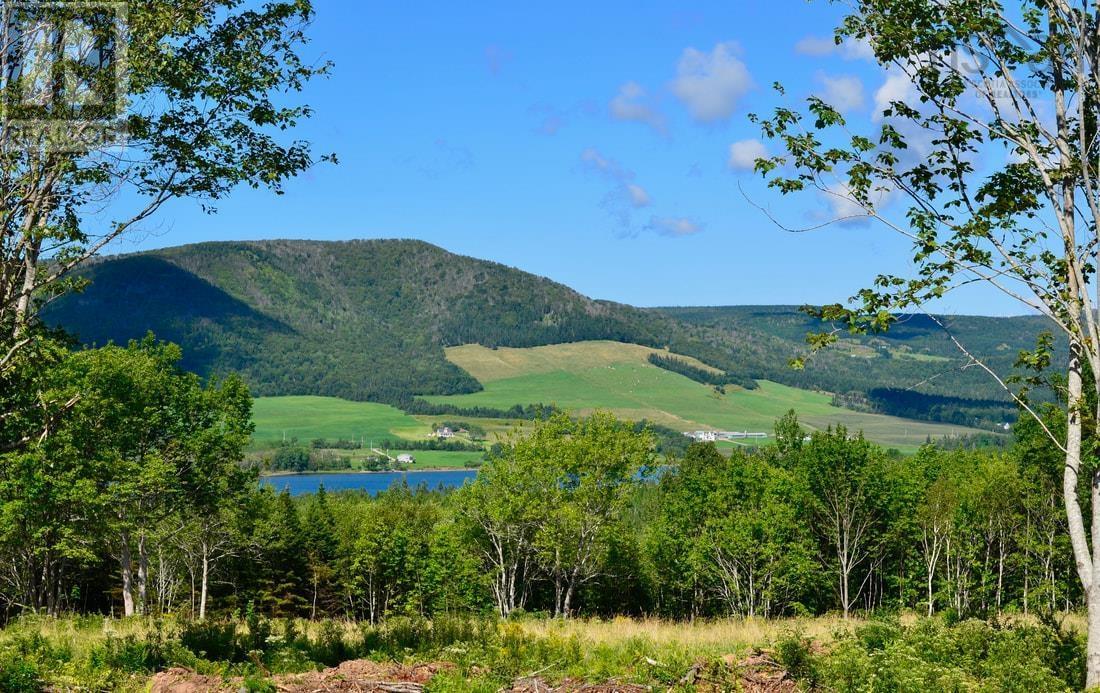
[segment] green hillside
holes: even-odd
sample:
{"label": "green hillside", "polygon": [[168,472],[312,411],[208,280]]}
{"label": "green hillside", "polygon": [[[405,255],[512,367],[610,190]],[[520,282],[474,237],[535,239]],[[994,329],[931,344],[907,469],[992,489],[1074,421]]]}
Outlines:
{"label": "green hillside", "polygon": [[[815,355],[801,372],[789,369],[778,358],[753,367],[754,375],[802,388],[857,395],[843,401],[867,405],[884,412],[970,425],[981,419],[983,426],[1015,418],[1016,411],[1006,392],[980,368],[973,367],[952,340],[952,336],[999,374],[1010,374],[1021,351],[1035,348],[1037,335],[1053,326],[1042,316],[1006,317],[902,315],[886,334],[853,335],[841,330],[839,343]],[[767,340],[776,353],[791,355],[804,351],[806,334],[830,329],[793,306],[727,306],[723,307],[661,308],[657,311],[715,334],[718,340],[753,334]],[[1069,357],[1065,341],[1056,339],[1055,363]],[[878,396],[866,402],[868,392]]]}
{"label": "green hillside", "polygon": [[734,350],[663,314],[587,298],[558,283],[495,263],[455,255],[420,241],[375,240],[342,242],[280,241],[206,243],[105,259],[84,271],[91,284],[82,294],[66,296],[46,309],[45,319],[74,333],[87,344],[140,338],[148,330],[184,346],[185,366],[201,373],[241,372],[257,395],[329,395],[349,399],[400,403],[416,393],[445,394],[477,391],[479,382],[444,358],[443,346],[470,343],[521,347],[583,340],[606,339],[673,348],[727,370],[741,370],[745,384],[752,383]]}
{"label": "green hillside", "polygon": [[[974,316],[946,316],[902,315],[887,333],[871,335],[852,335],[842,331],[837,345],[816,355],[804,371],[793,371],[777,358],[762,367],[768,372],[757,374],[792,385],[835,392],[866,389],[870,387],[911,387],[919,383],[923,392],[952,396],[1004,399],[1005,395],[996,383],[978,369],[960,370],[967,360],[951,340],[949,333],[1000,373],[1009,372],[1020,351],[1034,348],[1037,335],[1053,326],[1041,316],[994,317]],[[795,306],[724,306],[720,307],[687,307],[654,309],[680,321],[727,336],[757,334],[770,340],[772,345],[782,344],[788,355],[804,349],[807,333],[831,328],[805,314]]]}
{"label": "green hillside", "polygon": [[877,414],[856,412],[830,405],[831,396],[762,380],[758,389],[726,388],[726,394],[650,364],[645,356],[652,351],[635,345],[594,342],[521,349],[489,349],[478,346],[457,347],[446,350],[449,360],[481,379],[484,390],[473,394],[427,397],[430,401],[468,407],[476,406],[502,408],[533,401],[548,403],[573,412],[586,413],[596,408],[609,409],[625,419],[652,421],[681,431],[701,429],[771,431],[775,420],[793,408],[810,429],[842,424],[853,430],[862,430],[876,442],[903,449],[914,449],[927,439],[976,432],[964,427],[905,420]]}
{"label": "green hillside", "polygon": [[[838,346],[818,355],[803,372],[789,369],[788,360],[803,350],[805,333],[823,328],[792,307],[640,308],[588,298],[559,283],[495,263],[459,256],[420,241],[386,240],[335,242],[277,240],[199,244],[102,259],[83,271],[90,284],[83,293],[65,296],[45,309],[46,321],[76,334],[87,345],[139,338],[149,330],[184,347],[185,367],[205,375],[238,371],[258,396],[324,396],[387,403],[412,412],[415,396],[474,395],[486,380],[471,363],[457,364],[446,357],[445,348],[466,344],[517,348],[600,340],[671,351],[693,359],[692,367],[713,370],[718,378],[752,389],[758,380],[831,393],[848,408],[988,428],[1014,416],[1009,398],[977,368],[969,368],[943,330],[926,316],[905,316],[888,335],[845,336]],[[1041,318],[989,318],[954,316],[943,320],[975,352],[1003,373],[1046,325]],[[540,402],[537,391],[509,394],[510,404]],[[539,390],[564,403],[568,382]],[[500,402],[502,398],[487,394],[453,402]]]}

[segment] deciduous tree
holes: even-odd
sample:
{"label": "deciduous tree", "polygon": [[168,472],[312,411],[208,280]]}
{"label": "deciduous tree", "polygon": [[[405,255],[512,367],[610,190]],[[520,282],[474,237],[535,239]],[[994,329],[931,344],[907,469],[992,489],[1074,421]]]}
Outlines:
{"label": "deciduous tree", "polygon": [[[1096,412],[1085,406],[1085,393],[1100,393],[1100,380],[1086,373],[1100,373],[1100,325],[1094,288],[1100,252],[1100,156],[1100,132],[1095,125],[1100,81],[1098,65],[1100,10],[1092,1],[1030,0],[1008,3],[992,0],[858,0],[836,33],[836,40],[864,43],[899,89],[896,97],[876,114],[872,131],[862,132],[822,99],[810,97],[804,111],[783,106],[759,121],[765,136],[781,145],[783,153],[758,160],[756,166],[781,193],[812,191],[839,203],[848,218],[868,218],[913,241],[913,274],[880,276],[848,306],[830,305],[817,313],[851,330],[888,329],[898,310],[913,310],[966,284],[981,283],[1046,316],[1070,343],[1070,357],[1065,367],[1066,423],[1064,436],[1048,428],[1050,442],[1064,453],[1063,498],[1077,574],[1088,603],[1087,686],[1100,686],[1100,512],[1085,510],[1100,508],[1100,468],[1085,430],[1095,430]],[[835,333],[812,338],[814,348],[830,343]],[[987,367],[959,343],[974,368]],[[987,369],[1002,384],[1007,375]]]}

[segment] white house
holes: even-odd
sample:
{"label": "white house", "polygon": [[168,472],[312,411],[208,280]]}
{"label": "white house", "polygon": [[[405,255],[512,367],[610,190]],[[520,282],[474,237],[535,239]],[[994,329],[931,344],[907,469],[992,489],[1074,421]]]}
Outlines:
{"label": "white house", "polygon": [[406,453],[401,454],[396,457],[398,464],[411,464],[415,462],[415,459],[413,455]]}
{"label": "white house", "polygon": [[455,435],[454,431],[448,427],[442,427],[434,431],[435,436],[439,439],[444,440],[453,438]]}
{"label": "white house", "polygon": [[718,440],[718,434],[714,431],[708,431],[698,430],[700,431],[686,432],[683,434],[699,442],[714,442]]}

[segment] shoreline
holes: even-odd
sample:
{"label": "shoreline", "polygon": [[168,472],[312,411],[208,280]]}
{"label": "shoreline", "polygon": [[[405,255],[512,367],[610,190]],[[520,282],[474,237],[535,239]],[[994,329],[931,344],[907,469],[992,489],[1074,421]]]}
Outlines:
{"label": "shoreline", "polygon": [[479,468],[475,467],[434,467],[430,468],[387,470],[325,470],[297,472],[293,471],[281,471],[261,472],[259,478],[316,475],[334,475],[338,474],[359,475],[382,474],[400,474],[412,472],[417,473],[469,472],[477,472]]}

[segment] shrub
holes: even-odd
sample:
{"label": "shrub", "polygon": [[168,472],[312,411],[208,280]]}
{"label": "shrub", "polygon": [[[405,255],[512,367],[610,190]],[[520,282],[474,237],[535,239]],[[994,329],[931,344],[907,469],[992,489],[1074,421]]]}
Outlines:
{"label": "shrub", "polygon": [[326,620],[320,624],[318,636],[309,646],[309,657],[314,661],[329,666],[334,666],[344,661],[355,658],[356,648],[348,644],[345,640],[344,629],[340,624],[331,620]]}
{"label": "shrub", "polygon": [[271,622],[256,611],[251,601],[247,608],[245,621],[247,629],[247,633],[239,637],[239,647],[247,652],[255,651],[266,652],[269,647],[269,643],[272,633]]}
{"label": "shrub", "polygon": [[17,658],[4,658],[0,663],[0,691],[16,693],[30,692],[44,690],[44,685],[40,678],[39,672],[34,663],[28,660]]}
{"label": "shrub", "polygon": [[109,636],[103,644],[93,648],[89,657],[92,668],[105,668],[128,673],[151,673],[164,668],[180,660],[179,652],[159,637],[144,640],[130,635],[123,638]]}
{"label": "shrub", "polygon": [[406,650],[421,651],[431,644],[431,623],[422,617],[411,617],[401,616],[389,619],[385,624],[383,630],[383,638],[384,646],[391,654]]}
{"label": "shrub", "polygon": [[865,649],[870,651],[883,650],[898,638],[901,633],[900,624],[895,621],[881,620],[875,620],[857,629],[855,634]]}
{"label": "shrub", "polygon": [[218,660],[232,662],[241,661],[243,653],[238,646],[236,628],[232,622],[196,622],[188,622],[181,628],[180,639],[183,646],[199,657],[214,661]]}
{"label": "shrub", "polygon": [[793,675],[808,683],[818,682],[826,689],[838,691],[863,691],[872,683],[875,689],[901,691],[956,690],[1053,691],[1077,690],[1082,687],[1084,644],[1082,637],[1043,625],[1008,625],[972,620],[952,624],[941,619],[924,619],[906,628],[887,622],[872,623],[840,636],[827,655],[809,658],[814,668],[809,675],[797,668],[802,658],[794,644],[780,646],[781,657]]}
{"label": "shrub", "polygon": [[813,644],[810,639],[800,637],[792,632],[776,641],[776,657],[792,677],[812,687],[816,685],[819,677],[815,660],[812,649]]}

